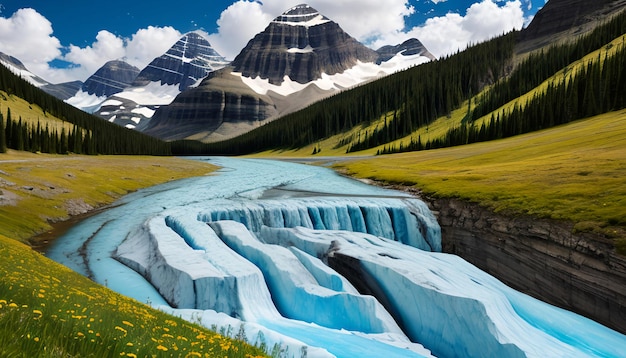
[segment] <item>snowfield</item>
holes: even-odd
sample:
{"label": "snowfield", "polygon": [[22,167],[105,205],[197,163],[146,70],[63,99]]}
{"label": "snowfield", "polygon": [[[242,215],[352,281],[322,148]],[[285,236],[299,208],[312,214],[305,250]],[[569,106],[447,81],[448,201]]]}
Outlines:
{"label": "snowfield", "polygon": [[379,188],[339,176],[327,169],[279,161],[221,158],[199,158],[223,167],[216,175],[183,180],[142,190],[125,197],[115,206],[80,223],[56,242],[46,255],[125,295],[207,327],[225,327],[234,335],[243,329],[250,343],[280,346],[285,356],[330,357],[421,357],[440,356],[547,357],[624,356],[625,336],[578,315],[546,304],[512,289],[458,257],[441,253],[440,225],[424,203],[403,193]]}

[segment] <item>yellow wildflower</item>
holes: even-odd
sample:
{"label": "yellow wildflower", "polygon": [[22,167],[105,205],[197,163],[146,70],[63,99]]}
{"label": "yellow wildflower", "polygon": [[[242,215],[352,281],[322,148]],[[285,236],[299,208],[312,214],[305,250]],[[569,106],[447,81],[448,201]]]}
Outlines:
{"label": "yellow wildflower", "polygon": [[158,345],[157,348],[158,350],[167,351],[168,351],[168,348],[162,345]]}
{"label": "yellow wildflower", "polygon": [[133,324],[127,321],[122,321],[122,323],[128,326],[133,327]]}

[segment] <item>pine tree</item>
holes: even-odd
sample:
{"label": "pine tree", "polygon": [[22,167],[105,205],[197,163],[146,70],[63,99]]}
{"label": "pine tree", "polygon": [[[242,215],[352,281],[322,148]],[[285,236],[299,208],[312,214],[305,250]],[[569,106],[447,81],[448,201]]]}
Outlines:
{"label": "pine tree", "polygon": [[4,118],[1,112],[0,113],[0,153],[5,153],[7,149],[6,136]]}

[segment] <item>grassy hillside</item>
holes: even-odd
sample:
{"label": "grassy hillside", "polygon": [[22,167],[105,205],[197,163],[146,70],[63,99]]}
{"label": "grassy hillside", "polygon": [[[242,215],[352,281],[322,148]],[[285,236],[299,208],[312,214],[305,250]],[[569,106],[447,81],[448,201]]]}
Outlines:
{"label": "grassy hillside", "polygon": [[416,187],[433,196],[456,197],[478,203],[493,210],[534,215],[540,217],[572,221],[576,223],[576,229],[597,231],[615,239],[621,253],[626,253],[626,110],[605,114],[553,128],[501,140],[443,149],[388,155],[342,162],[334,167],[355,176]]}
{"label": "grassy hillside", "polygon": [[0,89],[0,112],[6,118],[8,108],[11,109],[12,116],[16,119],[22,118],[23,121],[32,125],[36,125],[38,121],[43,127],[48,126],[51,130],[55,129],[60,132],[63,127],[68,133],[71,129],[73,125],[58,118],[50,114],[43,111],[38,105],[29,103],[21,98],[14,95],[10,95]]}

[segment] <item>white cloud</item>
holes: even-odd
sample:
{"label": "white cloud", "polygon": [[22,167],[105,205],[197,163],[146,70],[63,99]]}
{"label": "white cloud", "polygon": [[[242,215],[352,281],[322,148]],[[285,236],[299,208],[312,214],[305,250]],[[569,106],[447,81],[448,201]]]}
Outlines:
{"label": "white cloud", "polygon": [[218,33],[209,35],[209,40],[212,46],[223,56],[228,59],[232,60],[248,42],[251,39],[258,33],[264,30],[272,19],[275,17],[264,11],[263,7],[260,3],[241,0],[234,3],[221,13],[220,17],[217,21],[218,29]]}
{"label": "white cloud", "polygon": [[61,55],[61,43],[56,37],[52,36],[53,31],[52,24],[48,20],[33,9],[29,8],[25,8],[17,11],[9,18],[0,17],[0,51],[18,58],[32,71],[38,74],[43,73],[49,69],[48,62]]}
{"label": "white cloud", "polygon": [[[78,79],[84,81],[108,61],[122,58],[131,64],[142,69],[151,61],[165,52],[183,35],[172,27],[151,27],[140,29],[129,38],[121,38],[106,30],[99,31],[93,44],[82,47],[71,44],[67,47],[63,47],[58,39],[52,35],[53,31],[51,22],[32,8],[18,9],[10,18],[0,17],[0,51],[18,58],[32,72],[52,83],[71,81]],[[53,68],[48,63],[56,59],[71,63],[68,68]]]}
{"label": "white cloud", "polygon": [[520,0],[509,1],[500,6],[490,0],[483,0],[472,5],[468,8],[465,16],[455,13],[450,13],[443,16],[428,19],[424,25],[414,28],[406,32],[388,33],[373,43],[379,45],[398,43],[411,37],[417,38],[437,57],[454,53],[459,50],[463,50],[470,44],[484,41],[514,29],[521,29],[525,23],[525,20]]}
{"label": "white cloud", "polygon": [[74,45],[70,45],[68,53],[63,56],[64,60],[74,64],[79,65],[72,69],[74,75],[78,76],[83,80],[90,76],[109,60],[123,57],[125,54],[124,41],[115,35],[105,30],[97,32],[96,40],[91,46],[87,46],[83,48]]}
{"label": "white cloud", "polygon": [[125,57],[128,63],[142,69],[154,59],[167,51],[182,35],[179,31],[170,26],[164,27],[156,27],[150,26],[147,28],[138,30],[131,38],[125,41],[126,46],[125,48],[126,52]]}

